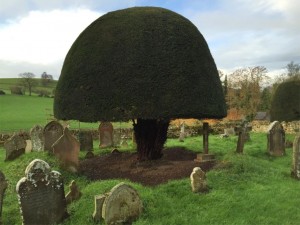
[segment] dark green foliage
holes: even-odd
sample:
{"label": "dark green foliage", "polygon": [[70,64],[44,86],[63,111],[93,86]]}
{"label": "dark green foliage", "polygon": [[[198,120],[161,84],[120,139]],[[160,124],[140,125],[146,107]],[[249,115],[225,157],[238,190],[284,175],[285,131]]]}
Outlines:
{"label": "dark green foliage", "polygon": [[278,121],[288,121],[299,120],[300,118],[300,82],[299,80],[297,81],[288,81],[280,84],[277,88],[274,94],[271,105],[271,112],[270,110],[271,121],[277,120]]}
{"label": "dark green foliage", "polygon": [[0,90],[0,95],[5,95],[6,93],[2,90]]}
{"label": "dark green foliage", "polygon": [[223,118],[226,114],[226,108],[221,84],[215,64],[205,40],[196,27],[188,20],[180,15],[165,9],[153,7],[137,7],[111,12],[100,17],[84,30],[73,44],[66,57],[58,83],[55,94],[54,112],[57,119],[76,119],[82,121],[127,121],[133,118],[151,119],[166,118]]}
{"label": "dark green foliage", "polygon": [[24,94],[23,88],[19,86],[12,86],[10,87],[11,93],[11,94],[22,95]]}

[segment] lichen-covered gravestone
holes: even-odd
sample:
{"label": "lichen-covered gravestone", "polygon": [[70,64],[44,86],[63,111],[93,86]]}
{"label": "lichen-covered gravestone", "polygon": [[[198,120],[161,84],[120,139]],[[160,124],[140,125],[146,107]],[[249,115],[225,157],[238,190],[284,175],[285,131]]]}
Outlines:
{"label": "lichen-covered gravestone", "polygon": [[205,172],[200,169],[202,168],[198,167],[195,167],[192,172],[190,176],[191,182],[192,191],[195,193],[199,192],[203,192],[207,191],[206,178]]}
{"label": "lichen-covered gravestone", "polygon": [[16,158],[25,153],[26,142],[23,138],[16,134],[15,134],[4,143],[4,147],[6,151],[6,157],[5,161],[10,160],[12,160]]}
{"label": "lichen-covered gravestone", "polygon": [[0,225],[2,224],[2,207],[3,203],[4,193],[8,185],[4,175],[1,170],[0,172]]}
{"label": "lichen-covered gravestone", "polygon": [[108,147],[114,146],[113,145],[113,127],[112,123],[108,122],[101,122],[99,126],[99,136],[100,142],[99,147],[103,148]]}
{"label": "lichen-covered gravestone", "polygon": [[75,181],[73,180],[72,180],[70,185],[69,186],[70,190],[66,195],[66,200],[67,204],[71,204],[70,203],[77,200],[81,198],[82,194],[79,189]]}
{"label": "lichen-covered gravestone", "polygon": [[69,131],[67,127],[64,130],[63,134],[53,145],[53,152],[54,154],[58,159],[61,167],[66,170],[72,172],[77,172],[79,167],[79,158],[80,144],[77,140]]}
{"label": "lichen-covered gravestone", "polygon": [[78,134],[78,138],[80,143],[80,150],[87,151],[92,151],[93,149],[93,140],[91,131],[86,131],[81,130]]}
{"label": "lichen-covered gravestone", "polygon": [[293,143],[293,158],[292,173],[291,171],[292,176],[296,178],[296,179],[300,179],[300,135],[296,135],[296,136]]}
{"label": "lichen-covered gravestone", "polygon": [[39,151],[44,151],[44,129],[43,127],[39,125],[35,125],[30,131],[30,136],[32,143],[32,151],[36,151],[41,152]]}
{"label": "lichen-covered gravestone", "polygon": [[268,141],[267,146],[269,154],[275,156],[281,156],[285,154],[285,132],[280,122],[276,121],[275,121],[270,124],[268,129],[267,136]]}
{"label": "lichen-covered gravestone", "polygon": [[52,146],[63,134],[63,127],[59,122],[55,121],[51,121],[45,126],[44,131],[44,149],[49,152],[52,153]]}
{"label": "lichen-covered gravestone", "polygon": [[137,219],[140,215],[143,209],[142,202],[136,190],[130,186],[124,183],[120,183],[111,189],[104,201],[102,209],[102,217],[107,225],[118,224],[130,224]]}
{"label": "lichen-covered gravestone", "polygon": [[26,153],[30,153],[32,150],[32,141],[30,140],[26,140],[25,154]]}
{"label": "lichen-covered gravestone", "polygon": [[67,208],[64,190],[64,186],[62,178],[60,173],[56,171],[52,171],[49,165],[44,161],[39,159],[35,159],[28,165],[25,171],[25,177],[21,178],[17,184],[16,189],[18,195],[21,214],[22,213],[23,225],[50,225],[59,223],[68,217]]}

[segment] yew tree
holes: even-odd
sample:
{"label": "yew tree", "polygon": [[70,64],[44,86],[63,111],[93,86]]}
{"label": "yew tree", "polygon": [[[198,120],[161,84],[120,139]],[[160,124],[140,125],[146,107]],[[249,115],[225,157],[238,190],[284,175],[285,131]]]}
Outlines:
{"label": "yew tree", "polygon": [[127,121],[132,120],[137,146],[139,160],[157,159],[161,157],[163,146],[167,138],[167,132],[170,119],[181,118],[223,118],[226,114],[225,102],[221,84],[215,63],[205,39],[196,27],[186,18],[176,13],[166,9],[154,7],[135,7],[108,13],[98,18],[83,31],[74,42],[66,56],[56,89],[54,105],[54,114],[57,119],[68,120],[77,120],[85,122],[110,121]]}

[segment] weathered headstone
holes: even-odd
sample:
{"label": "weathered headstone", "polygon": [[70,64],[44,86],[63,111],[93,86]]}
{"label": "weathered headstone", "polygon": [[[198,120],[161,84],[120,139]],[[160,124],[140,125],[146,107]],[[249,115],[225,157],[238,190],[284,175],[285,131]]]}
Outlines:
{"label": "weathered headstone", "polygon": [[143,209],[142,202],[136,190],[130,186],[123,183],[120,183],[111,189],[104,201],[102,209],[102,216],[104,220],[107,225],[118,224],[130,224],[137,219],[140,215]]}
{"label": "weathered headstone", "polygon": [[200,167],[195,167],[193,170],[193,171],[190,176],[191,182],[192,191],[195,193],[199,192],[203,192],[207,191],[206,178],[205,172],[202,171]]}
{"label": "weathered headstone", "polygon": [[45,126],[44,131],[44,141],[45,141],[44,145],[44,149],[50,153],[52,153],[52,146],[63,134],[63,127],[59,122],[55,121],[51,121]]}
{"label": "weathered headstone", "polygon": [[61,167],[66,170],[72,172],[77,172],[79,167],[79,153],[80,145],[78,141],[76,139],[69,131],[67,127],[64,130],[63,134],[53,145],[53,152],[54,154],[58,159]]}
{"label": "weathered headstone", "polygon": [[82,194],[79,189],[75,181],[73,180],[72,180],[70,185],[69,186],[70,190],[66,195],[66,200],[67,204],[69,204],[74,201],[79,200],[82,195]]}
{"label": "weathered headstone", "polygon": [[281,156],[285,154],[285,132],[282,125],[277,121],[275,121],[271,123],[268,129],[267,136],[268,141],[267,146],[269,154],[275,156]]}
{"label": "weathered headstone", "polygon": [[30,136],[32,143],[32,151],[36,151],[41,152],[39,151],[44,151],[44,129],[43,127],[39,125],[35,125],[30,131]]}
{"label": "weathered headstone", "polygon": [[300,179],[300,136],[298,133],[295,138],[293,144],[293,156],[292,173],[291,171],[292,176],[296,178],[296,179]]}
{"label": "weathered headstone", "polygon": [[182,122],[180,129],[179,140],[180,142],[184,142],[185,134],[185,123],[183,120],[183,124]]}
{"label": "weathered headstone", "polygon": [[203,125],[203,150],[204,154],[208,154],[208,147],[209,143],[208,145],[209,137],[208,139],[209,135],[209,124],[206,122],[204,122]]}
{"label": "weathered headstone", "polygon": [[225,128],[224,130],[224,134],[228,136],[234,136],[235,135],[235,131],[234,128]]}
{"label": "weathered headstone", "polygon": [[238,138],[236,150],[237,153],[243,153],[244,146],[245,140],[244,135],[245,137],[246,131],[244,127],[241,127],[238,132]]}
{"label": "weathered headstone", "polygon": [[0,225],[2,224],[2,209],[4,194],[6,189],[8,185],[8,184],[3,173],[2,172],[1,170],[0,173]]}
{"label": "weathered headstone", "polygon": [[25,171],[25,177],[21,178],[17,184],[16,189],[18,195],[21,214],[22,213],[23,225],[50,225],[59,223],[68,217],[67,208],[64,191],[64,186],[61,175],[58,171],[52,171],[49,165],[44,161],[39,159],[35,159],[28,165]]}
{"label": "weathered headstone", "polygon": [[30,153],[32,150],[32,141],[30,140],[26,140],[25,154],[26,153]]}
{"label": "weathered headstone", "polygon": [[115,147],[116,147],[120,146],[121,142],[121,135],[120,131],[114,131],[113,134],[114,134],[113,141]]}
{"label": "weathered headstone", "polygon": [[25,153],[26,142],[23,138],[16,134],[15,134],[4,143],[4,147],[6,151],[6,157],[5,161],[10,160],[12,160],[16,158]]}
{"label": "weathered headstone", "polygon": [[102,219],[102,209],[104,201],[106,197],[106,195],[96,195],[94,198],[95,204],[94,202],[95,206],[94,211],[92,216],[94,221],[96,222],[100,222]]}
{"label": "weathered headstone", "polygon": [[78,137],[80,145],[80,150],[87,151],[93,151],[93,140],[91,131],[87,131],[81,130],[80,132],[79,130]]}
{"label": "weathered headstone", "polygon": [[108,147],[114,146],[113,145],[113,127],[112,123],[108,122],[101,122],[99,126],[99,138],[100,142],[99,147],[103,148]]}

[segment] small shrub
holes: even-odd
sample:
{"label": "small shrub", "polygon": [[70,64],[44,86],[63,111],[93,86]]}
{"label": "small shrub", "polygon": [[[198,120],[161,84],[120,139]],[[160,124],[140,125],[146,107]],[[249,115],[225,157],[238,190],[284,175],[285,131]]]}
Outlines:
{"label": "small shrub", "polygon": [[0,95],[5,95],[6,93],[2,90],[0,90]]}
{"label": "small shrub", "polygon": [[11,94],[22,95],[24,95],[24,92],[22,87],[18,86],[11,86],[10,89],[11,90]]}
{"label": "small shrub", "polygon": [[39,97],[50,97],[50,92],[46,90],[40,89],[35,91],[37,92],[35,93],[37,93]]}

